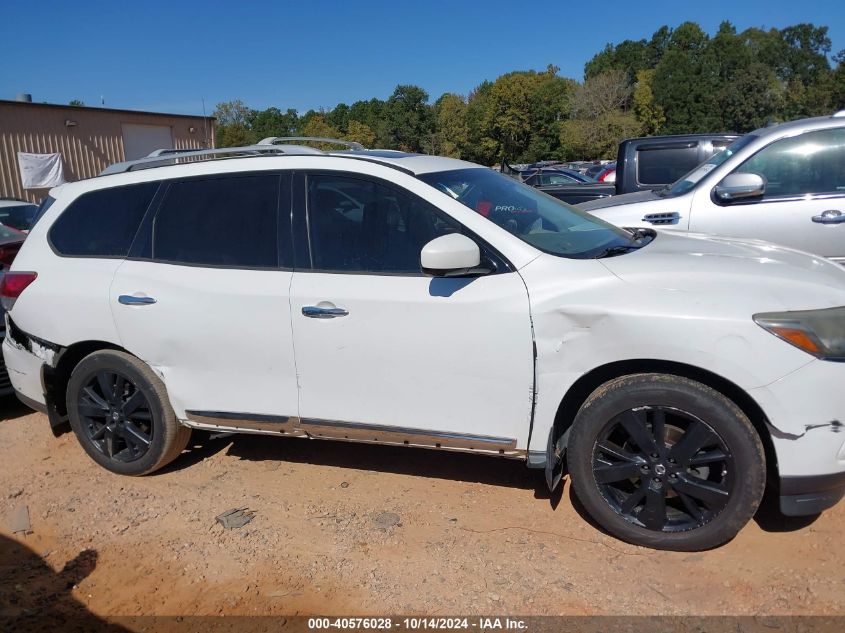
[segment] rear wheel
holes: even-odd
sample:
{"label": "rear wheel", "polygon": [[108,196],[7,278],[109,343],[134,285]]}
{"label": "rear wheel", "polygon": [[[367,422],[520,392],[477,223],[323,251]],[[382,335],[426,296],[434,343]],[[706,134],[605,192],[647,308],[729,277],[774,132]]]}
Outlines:
{"label": "rear wheel", "polygon": [[617,378],[598,388],[578,411],[569,439],[567,455],[574,491],[589,513],[610,533],[626,541],[655,548],[687,551],[712,548],[733,538],[755,513],[765,488],[765,458],[760,438],[743,412],[722,394],[700,383],[672,375],[640,374]]}
{"label": "rear wheel", "polygon": [[179,423],[169,403],[164,385],[155,373],[144,363],[135,357],[123,352],[112,350],[103,350],[86,356],[73,370],[67,389],[67,405],[71,425],[82,447],[98,464],[115,473],[127,475],[143,475],[157,470],[177,457],[189,442],[191,430]]}

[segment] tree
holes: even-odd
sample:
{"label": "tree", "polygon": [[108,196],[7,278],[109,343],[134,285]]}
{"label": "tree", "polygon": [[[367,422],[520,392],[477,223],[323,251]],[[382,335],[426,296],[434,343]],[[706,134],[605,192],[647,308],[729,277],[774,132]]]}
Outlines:
{"label": "tree", "polygon": [[[339,130],[328,123],[323,114],[314,114],[309,117],[307,122],[301,130],[303,136],[338,139],[342,136]],[[313,143],[317,148],[325,150],[338,149],[335,145],[324,143]]]}
{"label": "tree", "polygon": [[434,106],[434,139],[431,143],[431,152],[460,159],[468,144],[469,136],[469,130],[467,116],[468,105],[461,96],[450,93],[446,93],[440,97]]}
{"label": "tree", "polygon": [[298,116],[295,110],[289,109],[284,113],[277,108],[272,107],[262,111],[251,110],[247,116],[247,123],[253,137],[257,140],[274,136],[281,137],[294,135],[298,126]]}
{"label": "tree", "polygon": [[85,103],[83,101],[76,99],[72,99],[68,104],[69,106],[84,107]]}
{"label": "tree", "polygon": [[636,77],[636,82],[633,92],[633,113],[642,126],[642,133],[649,135],[658,134],[666,119],[662,106],[655,104],[652,86],[654,69],[638,70]]}
{"label": "tree", "polygon": [[612,69],[586,80],[583,85],[578,86],[572,98],[572,118],[561,123],[560,140],[566,158],[598,158],[603,159],[615,157],[619,142],[625,138],[640,135],[643,126],[632,113],[626,109],[632,90],[625,71],[618,69]]}
{"label": "tree", "polygon": [[356,120],[349,120],[347,130],[343,137],[344,139],[360,143],[365,147],[373,147],[376,139],[376,134],[369,126]]}
{"label": "tree", "polygon": [[387,130],[391,146],[402,150],[416,152],[422,151],[424,142],[433,129],[433,119],[431,110],[427,103],[429,94],[421,88],[413,85],[399,85],[387,101],[385,111],[385,116],[387,123]]}
{"label": "tree", "polygon": [[239,100],[223,102],[217,105],[213,114],[217,118],[216,142],[219,147],[231,147],[247,145],[253,143],[255,139],[249,125],[249,121],[252,111]]}

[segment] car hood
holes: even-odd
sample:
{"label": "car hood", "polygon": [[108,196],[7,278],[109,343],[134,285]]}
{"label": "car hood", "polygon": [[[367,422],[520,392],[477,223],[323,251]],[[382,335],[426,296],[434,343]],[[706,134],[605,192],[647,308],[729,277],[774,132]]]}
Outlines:
{"label": "car hood", "polygon": [[655,239],[640,250],[624,255],[599,260],[609,271],[623,281],[654,289],[700,295],[705,294],[735,302],[740,297],[754,304],[758,311],[816,309],[845,305],[845,269],[823,257],[759,241],[657,231]]}
{"label": "car hood", "polygon": [[595,209],[599,209],[621,205],[628,204],[651,201],[661,198],[654,191],[649,190],[645,191],[640,191],[626,194],[616,195],[609,197],[578,204],[577,208],[586,211],[591,211]]}

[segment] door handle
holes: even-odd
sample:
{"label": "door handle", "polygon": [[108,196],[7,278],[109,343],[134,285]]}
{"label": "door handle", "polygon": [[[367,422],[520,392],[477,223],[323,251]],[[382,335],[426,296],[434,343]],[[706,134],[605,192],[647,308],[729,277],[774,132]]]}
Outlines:
{"label": "door handle", "polygon": [[837,210],[827,210],[818,215],[811,218],[814,223],[827,224],[834,224],[845,223],[845,214],[844,214]]}
{"label": "door handle", "polygon": [[120,295],[118,298],[118,303],[125,305],[148,305],[156,303],[156,299],[152,297],[144,296]]}
{"label": "door handle", "polygon": [[348,311],[342,308],[333,307],[305,306],[301,309],[303,315],[310,318],[327,319],[348,316]]}

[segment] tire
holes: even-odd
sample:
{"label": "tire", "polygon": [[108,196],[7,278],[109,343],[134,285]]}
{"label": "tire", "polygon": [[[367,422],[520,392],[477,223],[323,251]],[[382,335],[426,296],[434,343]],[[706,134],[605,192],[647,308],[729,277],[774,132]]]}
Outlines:
{"label": "tire", "polygon": [[760,438],[747,417],[732,401],[708,386],[686,378],[664,374],[635,374],[614,379],[597,388],[582,405],[573,423],[568,441],[567,460],[575,494],[593,519],[609,533],[625,541],[652,548],[681,551],[707,550],[731,540],[756,512],[764,492],[766,477],[765,455]]}
{"label": "tire", "polygon": [[171,462],[184,450],[191,436],[191,429],[180,424],[170,404],[164,384],[148,365],[130,354],[114,350],[102,350],[91,354],[82,359],[72,372],[67,389],[67,407],[71,426],[83,448],[93,460],[111,472],[124,475],[137,476],[148,474]]}

